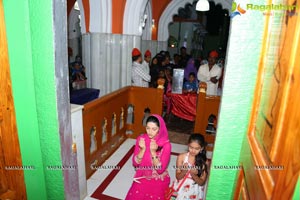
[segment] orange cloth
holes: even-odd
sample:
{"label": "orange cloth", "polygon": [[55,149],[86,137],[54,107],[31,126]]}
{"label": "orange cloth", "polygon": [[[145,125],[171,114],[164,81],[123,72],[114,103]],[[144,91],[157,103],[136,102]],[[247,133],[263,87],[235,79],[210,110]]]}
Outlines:
{"label": "orange cloth", "polygon": [[132,51],[132,57],[141,55],[141,53],[139,49],[138,48],[134,48]]}
{"label": "orange cloth", "polygon": [[147,50],[144,55],[146,57],[150,56],[151,58],[151,54],[150,50]]}
{"label": "orange cloth", "polygon": [[211,57],[217,58],[219,55],[217,51],[214,50],[210,52],[209,55]]}

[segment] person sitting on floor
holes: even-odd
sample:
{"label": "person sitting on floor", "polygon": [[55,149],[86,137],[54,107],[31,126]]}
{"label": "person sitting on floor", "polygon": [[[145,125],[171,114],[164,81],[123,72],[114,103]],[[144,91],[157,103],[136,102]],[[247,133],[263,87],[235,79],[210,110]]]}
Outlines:
{"label": "person sitting on floor", "polygon": [[73,82],[85,80],[87,79],[85,75],[85,68],[83,66],[76,62],[75,64],[74,62],[74,65],[72,69],[72,80]]}
{"label": "person sitting on floor", "polygon": [[171,155],[171,144],[168,137],[168,131],[165,123],[162,117],[158,115],[152,115],[147,118],[146,123],[146,133],[140,135],[136,140],[136,144],[134,150],[132,158],[133,165],[135,168],[135,173],[132,185],[127,194],[125,200],[159,199],[163,200],[167,189],[169,185],[170,181],[170,177],[168,173],[167,167],[168,167]]}
{"label": "person sitting on floor", "polygon": [[[188,144],[188,152],[180,154],[177,158],[176,165],[176,174],[177,184],[174,185],[178,191],[176,199],[180,200],[185,199],[204,199],[204,186],[206,182],[208,172],[207,161],[205,146],[205,140],[203,135],[194,133],[189,137]],[[182,187],[178,188],[180,184]]]}
{"label": "person sitting on floor", "polygon": [[192,73],[189,73],[188,81],[185,82],[183,86],[183,93],[196,93],[198,89],[198,85],[197,81],[195,77],[196,76],[194,72],[190,72]]}

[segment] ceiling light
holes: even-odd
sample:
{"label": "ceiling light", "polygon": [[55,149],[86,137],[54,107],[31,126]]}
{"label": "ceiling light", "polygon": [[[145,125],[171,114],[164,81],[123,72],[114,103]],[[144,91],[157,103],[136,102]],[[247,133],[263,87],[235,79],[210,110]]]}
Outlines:
{"label": "ceiling light", "polygon": [[209,9],[209,4],[208,0],[198,0],[198,1],[196,5],[196,10],[199,11],[208,11]]}

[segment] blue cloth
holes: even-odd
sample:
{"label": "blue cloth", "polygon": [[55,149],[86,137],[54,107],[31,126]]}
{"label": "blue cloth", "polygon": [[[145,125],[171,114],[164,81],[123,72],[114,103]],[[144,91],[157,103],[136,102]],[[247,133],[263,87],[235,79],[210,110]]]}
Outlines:
{"label": "blue cloth", "polygon": [[186,81],[183,86],[183,90],[192,91],[197,91],[198,89],[197,82],[195,81],[191,83],[192,82]]}
{"label": "blue cloth", "polygon": [[91,88],[86,88],[82,89],[76,90],[71,91],[70,98],[70,102],[73,104],[77,104],[82,105],[89,102],[94,100],[98,98],[99,96],[100,90]]}
{"label": "blue cloth", "polygon": [[73,76],[77,73],[82,73],[83,72],[83,68],[77,69],[73,68],[72,71],[72,76]]}

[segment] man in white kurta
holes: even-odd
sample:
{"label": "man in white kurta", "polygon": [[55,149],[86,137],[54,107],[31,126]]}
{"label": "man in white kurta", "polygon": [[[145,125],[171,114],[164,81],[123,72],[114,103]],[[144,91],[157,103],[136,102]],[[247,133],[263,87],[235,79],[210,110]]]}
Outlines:
{"label": "man in white kurta", "polygon": [[217,95],[218,87],[218,81],[221,76],[222,71],[220,67],[216,64],[216,59],[217,61],[218,53],[215,51],[211,51],[208,58],[208,63],[200,66],[199,71],[198,69],[197,77],[200,82],[205,82],[207,85],[207,89],[206,94],[209,95]]}
{"label": "man in white kurta", "polygon": [[132,78],[131,76],[133,86],[145,87],[149,87],[149,83],[151,79],[151,76],[144,70],[144,66],[141,64],[142,60],[142,57],[140,51],[136,48],[134,48],[132,52],[132,62],[133,60],[132,67]]}
{"label": "man in white kurta", "polygon": [[150,70],[149,66],[151,59],[151,52],[148,50],[147,50],[144,55],[144,59],[142,64],[146,73],[149,74],[150,74]]}

